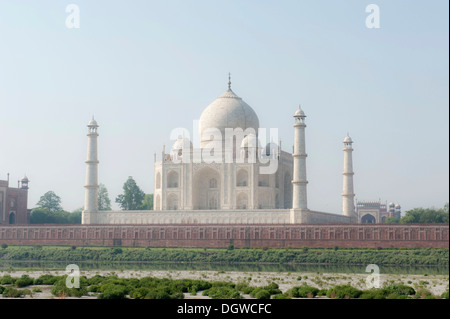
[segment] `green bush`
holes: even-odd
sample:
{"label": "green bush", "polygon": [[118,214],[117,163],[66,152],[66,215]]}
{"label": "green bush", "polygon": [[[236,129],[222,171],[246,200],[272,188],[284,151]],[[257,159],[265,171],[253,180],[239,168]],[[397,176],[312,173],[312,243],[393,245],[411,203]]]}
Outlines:
{"label": "green bush", "polygon": [[63,297],[80,297],[84,295],[88,295],[88,292],[86,288],[86,279],[82,280],[83,278],[84,277],[80,277],[80,288],[68,288],[66,285],[66,281],[67,275],[63,275],[65,276],[61,276],[54,282],[54,286],[51,290],[51,292],[54,296]]}
{"label": "green bush", "polygon": [[181,287],[181,291],[185,292],[190,291],[200,291],[208,289],[212,287],[212,285],[210,282],[202,280],[175,280],[174,283],[176,287]]}
{"label": "green bush", "polygon": [[97,285],[105,281],[106,277],[96,274],[96,275],[87,279],[87,283],[89,286],[92,285]]}
{"label": "green bush", "polygon": [[433,299],[435,298],[429,290],[425,289],[419,289],[414,296],[414,299]]}
{"label": "green bush", "polygon": [[317,293],[317,296],[326,296],[327,294],[328,289],[322,288],[324,289],[320,289]]}
{"label": "green bush", "polygon": [[449,291],[446,291],[442,293],[441,296],[442,299],[449,299]]}
{"label": "green bush", "polygon": [[54,276],[49,274],[46,274],[42,275],[34,280],[33,284],[36,285],[52,285],[62,277],[58,276]]}
{"label": "green bush", "polygon": [[386,299],[386,295],[384,291],[380,289],[378,289],[372,288],[374,289],[364,290],[359,297],[361,299]]}
{"label": "green bush", "polygon": [[330,288],[327,292],[327,297],[335,299],[342,299],[359,298],[362,293],[363,292],[349,285],[339,285],[332,288]]}
{"label": "green bush", "polygon": [[1,247],[3,249],[5,249],[9,246],[7,244],[3,243],[2,242]]}
{"label": "green bush", "polygon": [[113,255],[122,254],[123,252],[122,248],[114,248],[113,247],[112,252]]}
{"label": "green bush", "polygon": [[17,279],[12,277],[8,274],[4,275],[0,280],[0,284],[4,285],[5,284],[14,284]]}
{"label": "green bush", "polygon": [[145,299],[173,299],[171,298],[170,289],[167,287],[158,287],[158,288],[147,291],[149,292],[145,295]]}
{"label": "green bush", "polygon": [[279,291],[279,285],[273,282],[263,288],[268,291],[271,294],[269,295],[280,294],[282,293],[280,289]]}
{"label": "green bush", "polygon": [[1,286],[0,287],[0,294],[2,294],[5,289],[5,287]]}
{"label": "green bush", "polygon": [[59,286],[55,286],[51,289],[51,293],[55,296],[60,297],[80,297],[88,294],[86,289],[84,288],[67,288],[64,284],[64,286],[57,285]]}
{"label": "green bush", "polygon": [[295,298],[311,298],[315,297],[318,293],[319,289],[316,288],[311,286],[303,285],[304,286],[294,287],[288,290],[287,293],[290,297]]}
{"label": "green bush", "polygon": [[234,288],[229,287],[225,286],[214,286],[204,291],[203,291],[202,295],[204,296],[208,296],[213,299],[240,299],[244,298],[240,295],[239,291]]}
{"label": "green bush", "polygon": [[255,288],[248,285],[248,283],[239,283],[236,285],[236,289],[244,294],[250,294]]}
{"label": "green bush", "polygon": [[23,275],[15,281],[15,285],[20,288],[23,287],[31,285],[34,283],[34,279],[25,274]]}
{"label": "green bush", "polygon": [[87,289],[88,292],[92,292],[96,293],[101,292],[101,287],[98,285],[90,285]]}
{"label": "green bush", "polygon": [[219,281],[215,281],[213,282],[212,283],[212,287],[222,287],[235,288],[236,286],[235,284],[231,282]]}
{"label": "green bush", "polygon": [[100,299],[124,299],[126,298],[127,290],[125,286],[121,285],[110,284],[106,284],[101,286],[101,293],[99,294],[97,298]]}
{"label": "green bush", "polygon": [[24,296],[25,295],[25,291],[24,290],[20,290],[10,287],[6,288],[5,288],[2,294],[5,298],[9,297],[10,298],[19,298]]}
{"label": "green bush", "polygon": [[417,292],[411,287],[406,285],[394,283],[392,283],[382,288],[383,291],[386,296],[390,294],[404,295],[407,296],[413,295]]}
{"label": "green bush", "polygon": [[255,289],[256,293],[253,293],[254,298],[259,299],[270,299],[271,295],[270,292],[264,289]]}

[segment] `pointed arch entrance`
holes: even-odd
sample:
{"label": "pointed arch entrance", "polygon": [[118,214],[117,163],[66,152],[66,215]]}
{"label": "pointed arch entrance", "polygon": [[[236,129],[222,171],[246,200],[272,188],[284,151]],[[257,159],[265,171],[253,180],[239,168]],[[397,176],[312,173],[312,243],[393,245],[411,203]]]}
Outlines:
{"label": "pointed arch entrance", "polygon": [[197,171],[194,175],[193,182],[193,208],[202,210],[209,209],[213,210],[216,209],[220,209],[220,198],[221,182],[220,175],[218,171],[209,167],[203,167]]}
{"label": "pointed arch entrance", "polygon": [[11,212],[9,215],[9,224],[15,224],[16,217],[14,212]]}

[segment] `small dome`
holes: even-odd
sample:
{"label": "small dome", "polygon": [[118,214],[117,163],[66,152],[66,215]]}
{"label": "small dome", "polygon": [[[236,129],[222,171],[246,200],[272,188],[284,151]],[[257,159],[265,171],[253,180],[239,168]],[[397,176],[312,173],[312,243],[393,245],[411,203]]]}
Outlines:
{"label": "small dome", "polygon": [[394,208],[400,209],[402,207],[398,204],[394,206],[396,207]]}
{"label": "small dome", "polygon": [[192,142],[190,142],[189,138],[180,136],[175,142],[172,147],[172,150],[178,150],[182,149],[188,145],[192,148]]}
{"label": "small dome", "polygon": [[393,207],[396,205],[392,202],[390,202],[389,205],[389,207]]}
{"label": "small dome", "polygon": [[92,127],[96,126],[94,127],[98,127],[98,125],[94,118],[93,118],[89,121],[88,126]]}
{"label": "small dome", "polygon": [[245,136],[241,143],[241,148],[256,147],[260,148],[261,146],[259,141],[256,136],[257,135],[252,134],[248,134],[250,135]]}
{"label": "small dome", "polygon": [[21,180],[22,183],[26,182],[27,184],[29,181],[29,180],[27,176],[25,175]]}
{"label": "small dome", "polygon": [[352,138],[351,140],[350,136],[347,135],[344,140],[344,143],[353,143]]}
{"label": "small dome", "polygon": [[294,117],[306,117],[306,116],[303,110],[299,107],[296,112],[295,111]]}

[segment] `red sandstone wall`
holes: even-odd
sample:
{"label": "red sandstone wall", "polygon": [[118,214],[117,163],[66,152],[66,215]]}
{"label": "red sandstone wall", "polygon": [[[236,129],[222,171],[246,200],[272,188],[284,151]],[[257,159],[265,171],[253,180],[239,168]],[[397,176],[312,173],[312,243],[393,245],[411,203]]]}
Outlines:
{"label": "red sandstone wall", "polygon": [[349,247],[376,247],[419,248],[432,247],[449,248],[449,224],[392,225],[380,224],[376,225],[348,224],[284,225],[198,225],[44,225],[10,225],[0,226],[0,243],[5,243],[9,245],[68,245],[83,246],[94,245],[117,246],[186,247],[227,247],[230,243],[237,247]]}

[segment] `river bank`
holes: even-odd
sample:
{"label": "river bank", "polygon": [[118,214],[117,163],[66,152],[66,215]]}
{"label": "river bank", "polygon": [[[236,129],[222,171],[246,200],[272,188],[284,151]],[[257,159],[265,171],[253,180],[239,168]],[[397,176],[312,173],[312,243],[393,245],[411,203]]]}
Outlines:
{"label": "river bank", "polygon": [[[252,272],[198,271],[160,271],[106,270],[99,270],[85,271],[81,270],[80,275],[90,278],[96,275],[107,276],[116,276],[120,278],[139,278],[149,277],[175,279],[184,279],[231,282],[236,284],[244,282],[252,286],[259,287],[266,286],[273,282],[277,284],[283,293],[294,287],[297,287],[305,284],[320,289],[326,289],[334,287],[338,285],[349,285],[362,290],[367,289],[366,280],[369,274],[349,274],[310,272],[306,273],[294,272],[283,273],[271,272]],[[410,286],[417,290],[420,289],[428,289],[433,295],[438,296],[449,289],[449,275],[429,275],[425,274],[419,275],[385,274],[380,274],[380,282],[381,286],[392,282]],[[44,274],[48,274],[60,276],[68,273],[62,270],[45,271],[35,270],[18,270],[16,271],[1,271],[0,276],[9,275],[13,277],[20,277],[23,275],[27,275],[33,278],[37,278]],[[28,286],[28,289],[32,290],[37,287],[42,291],[38,292],[33,292],[32,296],[27,295],[23,298],[44,299],[48,299],[57,298],[50,293],[51,286]],[[185,299],[199,299],[210,298],[199,294],[191,295],[189,292],[184,294]],[[95,299],[95,296],[82,296],[81,298]],[[252,298],[248,295],[243,295],[244,298]]]}

